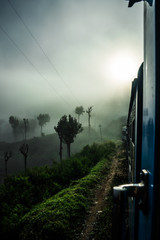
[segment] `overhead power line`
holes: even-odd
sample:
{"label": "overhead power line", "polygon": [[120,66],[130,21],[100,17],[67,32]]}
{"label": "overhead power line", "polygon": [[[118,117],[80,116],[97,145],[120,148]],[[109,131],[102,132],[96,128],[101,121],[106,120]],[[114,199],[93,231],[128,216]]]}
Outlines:
{"label": "overhead power line", "polygon": [[43,75],[38,69],[27,56],[23,51],[17,44],[10,36],[2,26],[0,24],[0,28],[1,30],[7,37],[12,43],[16,48],[23,56],[26,60],[34,69],[41,77],[49,86],[61,99],[61,101],[62,99],[64,103],[65,102],[67,106],[71,104],[67,102],[56,90],[50,83],[46,77],[44,76]]}
{"label": "overhead power line", "polygon": [[37,45],[42,52],[45,57],[52,68],[56,73],[65,86],[71,94],[72,96],[79,105],[81,105],[79,101],[71,89],[63,78],[59,71],[57,69],[55,65],[48,56],[47,53],[46,53],[38,40],[32,32],[21,16],[14,5],[13,4],[10,0],[8,0],[8,2],[12,9],[13,9],[17,16],[23,24],[27,31],[34,40]]}

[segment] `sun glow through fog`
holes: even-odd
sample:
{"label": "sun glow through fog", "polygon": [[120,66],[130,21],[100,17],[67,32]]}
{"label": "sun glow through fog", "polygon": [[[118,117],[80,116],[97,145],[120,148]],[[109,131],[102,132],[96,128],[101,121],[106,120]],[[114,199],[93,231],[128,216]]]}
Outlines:
{"label": "sun glow through fog", "polygon": [[123,53],[117,53],[110,58],[108,69],[108,73],[111,80],[112,81],[117,83],[121,85],[125,85],[131,82],[137,75],[138,70],[139,66],[137,60],[135,56],[129,53],[125,53],[121,52]]}

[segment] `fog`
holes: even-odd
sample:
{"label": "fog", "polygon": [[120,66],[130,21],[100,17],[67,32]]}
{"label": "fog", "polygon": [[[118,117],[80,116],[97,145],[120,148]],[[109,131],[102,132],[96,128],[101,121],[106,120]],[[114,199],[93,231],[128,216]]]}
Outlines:
{"label": "fog", "polygon": [[[51,117],[50,123],[45,126],[44,131],[46,134],[54,132],[54,127],[62,115],[66,114],[70,114],[76,117],[74,110],[77,106],[83,106],[86,110],[89,106],[93,106],[92,121],[92,126],[96,128],[100,124],[105,125],[114,119],[127,114],[131,82],[136,75],[139,67],[143,60],[142,43],[143,34],[142,25],[142,4],[140,3],[129,9],[127,8],[128,2],[124,0],[85,0],[80,1],[76,0],[30,0],[26,1],[22,0],[0,0],[0,108],[0,141],[7,141],[11,140],[11,128],[8,122],[9,116],[13,115],[21,119],[26,118],[35,118],[41,113],[48,113]],[[136,70],[133,76],[127,82],[119,81],[115,81],[114,77],[109,72],[109,66],[110,62],[114,64],[114,57],[117,52],[121,58],[126,51],[129,57],[134,55]],[[81,118],[83,125],[87,126],[87,117],[85,113]],[[115,64],[115,72],[118,68]]]}

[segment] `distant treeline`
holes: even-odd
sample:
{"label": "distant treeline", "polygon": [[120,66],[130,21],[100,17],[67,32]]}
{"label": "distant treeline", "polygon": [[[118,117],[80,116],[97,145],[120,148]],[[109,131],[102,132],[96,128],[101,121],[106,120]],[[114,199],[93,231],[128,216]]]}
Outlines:
{"label": "distant treeline", "polygon": [[[4,120],[5,119],[0,119],[0,141],[9,141],[9,142],[22,140],[25,138],[31,138],[39,135],[39,134],[44,137],[45,133],[43,129],[46,124],[46,123],[50,122],[51,116],[47,113],[40,113],[39,115],[33,118],[24,118],[12,115],[9,117],[8,121]],[[88,107],[85,111],[83,106],[77,106],[73,112],[77,115],[77,122],[80,123],[80,116],[84,113],[86,113],[88,117],[88,124],[89,130],[91,127],[91,112],[93,107]],[[54,126],[52,126],[52,128],[50,132],[51,133],[53,132]],[[40,130],[38,132],[38,128],[39,126]],[[11,128],[12,130],[12,136],[11,133]]]}

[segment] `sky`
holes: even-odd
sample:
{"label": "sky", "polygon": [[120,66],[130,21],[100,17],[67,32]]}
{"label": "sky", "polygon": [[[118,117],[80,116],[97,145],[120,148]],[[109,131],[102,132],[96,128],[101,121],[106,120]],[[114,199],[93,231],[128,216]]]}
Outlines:
{"label": "sky", "polygon": [[[132,8],[128,8],[128,2],[123,0],[28,0],[0,0],[0,119],[7,118],[11,115],[24,117],[35,116],[40,113],[50,113],[55,120],[65,114],[72,114],[76,106],[82,106],[86,109],[87,107],[92,106],[97,116],[105,112],[109,109],[113,111],[111,104],[113,102],[125,101],[125,95],[128,100],[132,80],[136,77],[138,69],[143,59],[143,25],[142,3],[135,4]],[[128,110],[125,108],[124,112]]]}

